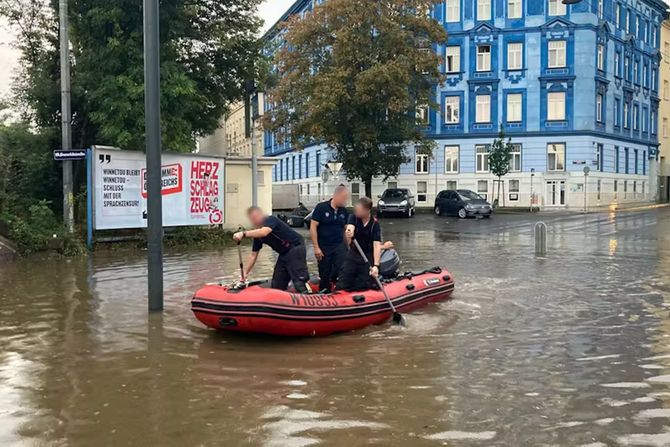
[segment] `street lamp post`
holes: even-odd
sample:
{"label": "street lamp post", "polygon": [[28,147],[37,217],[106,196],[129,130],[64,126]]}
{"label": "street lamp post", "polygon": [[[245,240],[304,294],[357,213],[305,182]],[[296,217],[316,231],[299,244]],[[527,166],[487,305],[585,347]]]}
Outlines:
{"label": "street lamp post", "polygon": [[587,213],[588,210],[587,205],[588,207],[587,190],[588,176],[590,172],[590,168],[587,166],[583,168],[584,176],[584,213]]}
{"label": "street lamp post", "polygon": [[[68,0],[59,0],[60,51],[61,117],[62,142],[61,149],[67,151],[72,149],[71,118],[72,120],[70,90],[70,65],[69,42],[69,23]],[[71,235],[74,231],[74,206],[72,160],[63,160],[62,165],[63,218],[66,230]]]}

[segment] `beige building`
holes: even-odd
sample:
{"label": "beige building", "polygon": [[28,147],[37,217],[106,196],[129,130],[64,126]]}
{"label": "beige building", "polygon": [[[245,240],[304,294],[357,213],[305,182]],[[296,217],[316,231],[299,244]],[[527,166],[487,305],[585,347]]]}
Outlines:
{"label": "beige building", "polygon": [[670,21],[666,20],[661,28],[661,53],[662,59],[660,65],[660,88],[659,121],[660,130],[659,135],[659,153],[657,158],[657,162],[650,166],[650,171],[652,184],[658,201],[665,202],[670,202]]}
{"label": "beige building", "polygon": [[[212,135],[199,139],[199,153],[206,154],[224,156],[226,161],[225,202],[225,228],[236,228],[242,225],[248,225],[244,211],[253,204],[252,179],[252,156],[255,152],[257,162],[257,171],[258,193],[257,204],[269,212],[272,208],[272,169],[276,162],[273,158],[263,157],[263,130],[259,119],[255,121],[254,138],[254,145],[251,138],[247,138],[245,134],[245,114],[243,101],[232,105],[228,114],[221,119],[220,127]],[[258,96],[259,104],[263,104],[262,94]]]}

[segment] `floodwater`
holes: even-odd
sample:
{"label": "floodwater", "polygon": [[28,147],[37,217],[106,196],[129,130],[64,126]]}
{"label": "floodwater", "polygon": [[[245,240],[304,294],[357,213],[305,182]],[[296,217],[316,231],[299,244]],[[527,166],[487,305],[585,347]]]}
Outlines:
{"label": "floodwater", "polygon": [[[205,282],[236,277],[236,251],[232,249],[166,254],[166,308],[163,315],[146,316],[145,253],[98,252],[90,258],[69,261],[32,258],[0,266],[0,445],[147,446],[253,446],[282,447],[325,446],[670,446],[670,208],[656,210],[589,215],[497,216],[490,220],[466,220],[420,216],[412,220],[382,220],[385,236],[397,244],[407,271],[439,264],[449,268],[457,280],[454,299],[409,315],[406,330],[389,325],[326,338],[293,340],[226,335],[202,327],[190,313],[189,298]],[[532,223],[542,217],[549,226],[549,254],[545,260],[533,257]],[[272,257],[266,251],[256,272],[258,277],[270,273]]]}

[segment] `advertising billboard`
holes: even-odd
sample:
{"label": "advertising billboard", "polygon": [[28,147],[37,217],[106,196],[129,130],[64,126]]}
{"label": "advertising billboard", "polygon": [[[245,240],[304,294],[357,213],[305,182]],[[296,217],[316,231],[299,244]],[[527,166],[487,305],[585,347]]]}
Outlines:
{"label": "advertising billboard", "polygon": [[[163,226],[217,225],[224,223],[224,159],[193,154],[163,153],[161,174],[163,207]],[[94,148],[91,156],[93,192],[93,223],[96,230],[131,228],[144,228],[147,224],[146,162],[144,153],[140,152],[98,147]]]}

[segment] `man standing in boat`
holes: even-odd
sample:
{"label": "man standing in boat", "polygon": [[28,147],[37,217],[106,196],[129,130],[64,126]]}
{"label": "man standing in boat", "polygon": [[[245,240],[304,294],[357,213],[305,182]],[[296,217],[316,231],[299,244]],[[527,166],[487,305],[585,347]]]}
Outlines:
{"label": "man standing in boat", "polygon": [[336,283],[346,255],[346,247],[344,243],[344,232],[348,219],[348,213],[346,209],[349,199],[349,192],[346,186],[342,184],[335,189],[332,199],[319,203],[313,210],[310,226],[310,235],[314,248],[314,253],[317,260],[320,279],[319,290],[323,293],[331,293],[332,284]]}
{"label": "man standing in boat", "polygon": [[247,262],[244,273],[244,278],[248,278],[257,260],[259,252],[263,245],[267,245],[279,255],[275,266],[271,284],[272,289],[286,290],[291,280],[299,293],[309,293],[307,286],[309,275],[306,259],[306,251],[303,237],[279,219],[265,214],[260,207],[252,206],[247,211],[247,216],[255,229],[247,231],[238,232],[233,235],[233,239],[238,242],[246,238],[253,239],[252,252]]}
{"label": "man standing in boat", "polygon": [[[382,244],[381,226],[372,213],[373,202],[369,197],[362,197],[355,205],[353,215],[349,216],[345,234],[346,242],[350,247],[340,274],[337,286],[338,290],[353,291],[367,290],[374,287],[371,277],[378,277],[382,249],[389,249],[394,247],[391,241]],[[353,244],[354,239],[358,242],[367,258],[372,264],[371,266],[361,257],[357,249]]]}

